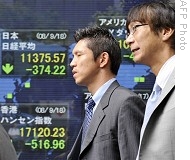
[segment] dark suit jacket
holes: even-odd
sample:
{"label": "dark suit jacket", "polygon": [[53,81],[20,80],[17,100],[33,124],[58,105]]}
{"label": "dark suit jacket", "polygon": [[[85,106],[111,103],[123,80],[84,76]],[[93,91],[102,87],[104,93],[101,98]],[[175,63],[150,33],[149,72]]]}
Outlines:
{"label": "dark suit jacket", "polygon": [[117,81],[114,81],[105,93],[99,103],[92,118],[90,126],[85,139],[81,147],[81,141],[82,129],[81,129],[72,149],[67,158],[67,160],[80,160],[84,159],[89,160],[135,160],[137,153],[140,135],[140,131],[144,116],[145,104],[142,99],[133,92],[119,85]]}
{"label": "dark suit jacket", "polygon": [[0,160],[17,160],[17,157],[16,152],[10,139],[7,133],[1,124],[0,125]]}
{"label": "dark suit jacket", "polygon": [[175,158],[175,70],[174,70],[168,81],[166,85],[163,89],[157,103],[157,107],[150,118],[145,129],[140,148],[139,160],[174,160]]}

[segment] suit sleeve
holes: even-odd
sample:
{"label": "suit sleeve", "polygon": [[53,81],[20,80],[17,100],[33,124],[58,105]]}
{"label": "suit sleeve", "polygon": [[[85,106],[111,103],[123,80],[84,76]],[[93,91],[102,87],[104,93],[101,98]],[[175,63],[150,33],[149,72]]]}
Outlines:
{"label": "suit sleeve", "polygon": [[15,149],[7,133],[1,124],[0,125],[0,147],[1,145],[0,154],[0,160],[17,160],[17,157]]}
{"label": "suit sleeve", "polygon": [[120,154],[121,160],[135,160],[137,155],[139,142],[140,136],[140,132],[143,121],[145,107],[145,103],[144,102],[140,97],[136,96],[131,96],[125,100],[120,108],[120,109],[118,117],[118,139]]}

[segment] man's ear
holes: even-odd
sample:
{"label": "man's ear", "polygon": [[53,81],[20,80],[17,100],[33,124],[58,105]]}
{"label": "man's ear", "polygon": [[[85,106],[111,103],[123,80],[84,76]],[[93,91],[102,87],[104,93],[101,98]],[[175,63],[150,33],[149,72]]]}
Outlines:
{"label": "man's ear", "polygon": [[167,41],[169,38],[170,40],[170,38],[172,35],[172,33],[173,35],[175,30],[171,28],[166,28],[168,29],[163,29],[162,33],[162,37],[163,41]]}
{"label": "man's ear", "polygon": [[102,52],[100,56],[99,61],[100,67],[103,67],[108,64],[109,60],[109,54],[106,52]]}

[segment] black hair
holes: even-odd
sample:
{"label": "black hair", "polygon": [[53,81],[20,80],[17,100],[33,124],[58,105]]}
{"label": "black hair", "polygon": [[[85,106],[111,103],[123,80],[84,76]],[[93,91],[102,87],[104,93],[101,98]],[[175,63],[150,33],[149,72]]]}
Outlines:
{"label": "black hair", "polygon": [[133,7],[129,10],[126,21],[127,32],[129,32],[128,27],[129,24],[136,21],[142,23],[148,23],[152,31],[156,34],[157,34],[163,29],[171,28],[174,29],[174,32],[170,39],[171,41],[171,46],[174,50],[175,48],[175,11],[173,7],[168,3],[164,3],[160,1],[161,2],[149,2],[140,4]]}
{"label": "black hair", "polygon": [[94,56],[95,61],[101,53],[106,52],[109,54],[111,64],[110,68],[113,74],[117,75],[121,62],[121,50],[118,42],[107,28],[102,28],[98,26],[90,26],[83,29],[78,29],[75,33],[74,37],[76,41],[77,42],[83,39],[87,40],[88,42],[88,43],[87,47],[93,51]]}

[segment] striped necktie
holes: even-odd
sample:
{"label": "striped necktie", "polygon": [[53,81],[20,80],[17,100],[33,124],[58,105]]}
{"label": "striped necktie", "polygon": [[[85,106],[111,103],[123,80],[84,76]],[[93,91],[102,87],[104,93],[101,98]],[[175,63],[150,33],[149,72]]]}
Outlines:
{"label": "striped necktie", "polygon": [[84,122],[83,122],[82,137],[82,143],[87,132],[88,128],[90,124],[91,118],[92,120],[93,112],[93,107],[95,106],[95,102],[93,101],[92,97],[90,97],[87,104],[85,114]]}

